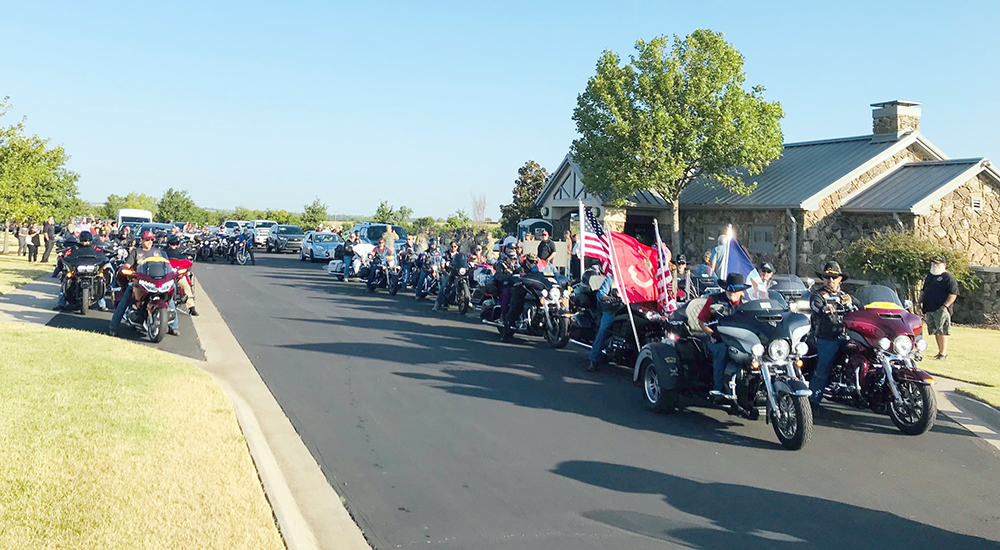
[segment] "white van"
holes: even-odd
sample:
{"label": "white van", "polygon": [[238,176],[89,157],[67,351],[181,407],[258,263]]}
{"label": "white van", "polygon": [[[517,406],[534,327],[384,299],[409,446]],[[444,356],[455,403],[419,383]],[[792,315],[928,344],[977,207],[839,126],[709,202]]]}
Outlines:
{"label": "white van", "polygon": [[117,213],[117,226],[121,229],[125,225],[131,225],[134,229],[143,223],[150,223],[154,220],[151,211],[140,209],[119,209]]}

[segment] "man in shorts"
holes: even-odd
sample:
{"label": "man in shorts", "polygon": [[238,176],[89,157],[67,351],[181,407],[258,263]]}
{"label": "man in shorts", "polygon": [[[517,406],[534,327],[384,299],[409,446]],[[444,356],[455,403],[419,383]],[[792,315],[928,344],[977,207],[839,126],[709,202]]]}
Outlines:
{"label": "man in shorts", "polygon": [[946,271],[946,261],[944,257],[936,257],[932,262],[930,272],[924,282],[920,297],[921,308],[925,314],[925,322],[929,334],[934,335],[939,350],[935,360],[943,360],[947,359],[947,338],[950,333],[951,315],[951,309],[958,295],[958,283],[954,276]]}

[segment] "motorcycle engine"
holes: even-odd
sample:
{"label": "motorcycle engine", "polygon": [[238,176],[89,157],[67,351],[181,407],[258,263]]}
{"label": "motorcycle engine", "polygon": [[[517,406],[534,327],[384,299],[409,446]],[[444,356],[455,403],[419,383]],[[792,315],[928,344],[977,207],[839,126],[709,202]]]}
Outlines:
{"label": "motorcycle engine", "polygon": [[613,336],[609,338],[605,348],[607,355],[615,362],[623,358],[627,349],[627,340],[623,337]]}

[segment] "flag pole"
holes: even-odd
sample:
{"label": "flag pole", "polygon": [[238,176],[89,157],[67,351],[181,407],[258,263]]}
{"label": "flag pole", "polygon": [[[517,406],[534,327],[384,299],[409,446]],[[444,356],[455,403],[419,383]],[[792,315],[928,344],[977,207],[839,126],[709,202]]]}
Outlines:
{"label": "flag pole", "polygon": [[[658,228],[658,221],[655,217],[653,220],[654,225],[654,229],[656,237],[657,247],[665,247],[660,236]],[[673,296],[676,297],[678,289],[678,282],[677,277],[672,277],[671,282],[671,291]],[[666,272],[670,272],[669,264],[664,268]],[[658,258],[660,257],[661,251],[657,249]]]}
{"label": "flag pole", "polygon": [[580,281],[582,284],[584,273],[585,258],[584,247],[584,236],[585,214],[585,207],[582,201],[578,199],[579,205],[579,220],[578,241],[578,253],[580,265]]}
{"label": "flag pole", "polygon": [[727,227],[725,236],[726,240],[723,259],[722,260],[722,264],[719,272],[720,274],[720,279],[724,279],[728,277],[729,265],[729,258],[730,244],[732,240],[732,226],[730,223]]}
{"label": "flag pole", "polygon": [[637,346],[637,350],[642,348],[638,337],[637,330],[630,304],[624,284],[624,280],[621,276],[620,267],[617,261],[617,256],[615,252],[614,241],[609,225],[605,221],[605,231],[609,238],[610,251],[611,255],[613,274],[618,285],[619,291],[623,297],[623,301],[626,307],[632,330],[635,340]]}

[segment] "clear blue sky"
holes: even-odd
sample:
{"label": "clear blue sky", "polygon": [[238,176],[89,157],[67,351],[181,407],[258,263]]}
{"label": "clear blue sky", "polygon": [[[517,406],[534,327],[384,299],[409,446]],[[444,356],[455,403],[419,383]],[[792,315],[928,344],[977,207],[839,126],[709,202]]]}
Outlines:
{"label": "clear blue sky", "polygon": [[381,199],[414,208],[416,215],[444,216],[470,205],[470,192],[486,193],[489,217],[499,218],[498,204],[508,202],[517,168],[530,158],[553,170],[576,135],[571,113],[604,48],[628,57],[636,40],[706,28],[721,31],[744,54],[749,85],[764,84],[767,98],[783,104],[785,142],[869,134],[872,102],[896,99],[923,101],[922,132],[952,158],[986,156],[1000,164],[1000,1],[841,3],[675,2],[169,2],[5,2],[0,27],[5,52],[0,67],[0,96],[9,95],[15,109],[3,122],[27,115],[28,130],[67,147],[83,199],[100,202],[109,194],[139,190],[159,197],[167,187],[186,189],[201,206],[300,209],[318,195],[333,213],[372,214]]}

